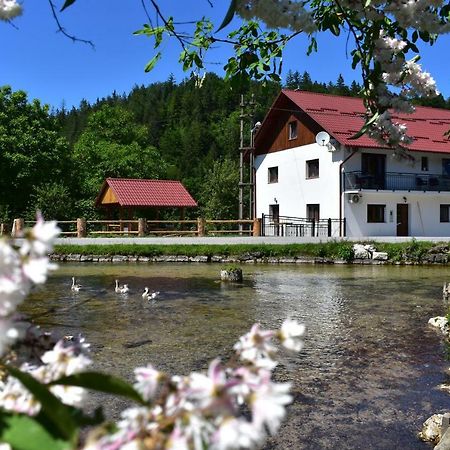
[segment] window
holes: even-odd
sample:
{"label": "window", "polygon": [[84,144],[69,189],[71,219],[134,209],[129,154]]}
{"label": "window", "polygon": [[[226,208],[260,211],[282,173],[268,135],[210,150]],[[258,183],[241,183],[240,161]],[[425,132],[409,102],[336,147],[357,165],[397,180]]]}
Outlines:
{"label": "window", "polygon": [[289,140],[296,139],[297,137],[297,122],[295,121],[291,122],[290,121],[288,125],[289,135]]}
{"label": "window", "polygon": [[442,204],[444,205],[440,205],[440,222],[443,223],[449,223],[450,221],[450,205],[448,204]]}
{"label": "window", "polygon": [[319,159],[314,159],[316,160],[312,160],[306,161],[306,177],[307,179],[314,178],[318,178],[319,176]]}
{"label": "window", "polygon": [[320,205],[318,204],[308,204],[306,205],[307,211],[306,210],[307,217],[308,219],[318,221],[320,217]]}
{"label": "window", "polygon": [[278,181],[278,166],[274,167],[269,167],[268,170],[268,183],[277,183]]}
{"label": "window", "polygon": [[367,205],[367,222],[370,223],[384,223],[385,221],[385,205],[378,205],[371,204]]}
{"label": "window", "polygon": [[428,161],[428,157],[422,157],[421,160],[421,170],[424,171],[428,171],[429,169]]}

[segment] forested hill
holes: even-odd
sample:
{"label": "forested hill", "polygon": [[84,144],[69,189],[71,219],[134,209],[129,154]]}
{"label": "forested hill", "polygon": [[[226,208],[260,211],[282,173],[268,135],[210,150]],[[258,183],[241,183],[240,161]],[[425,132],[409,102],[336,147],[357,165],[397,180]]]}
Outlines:
{"label": "forested hill", "polygon": [[[0,179],[0,221],[8,222],[15,217],[32,218],[36,209],[41,209],[46,217],[59,219],[90,218],[99,216],[92,204],[105,177],[161,178],[181,180],[199,203],[201,214],[207,218],[237,218],[240,96],[221,78],[213,74],[207,74],[200,89],[192,78],[176,83],[172,77],[164,82],[134,87],[129,94],[114,94],[90,104],[83,100],[79,106],[70,110],[62,109],[52,113],[37,100],[29,101],[23,91],[14,92],[8,87],[0,88],[0,165],[2,172]],[[361,88],[356,82],[346,85],[341,75],[335,83],[320,83],[313,81],[307,72],[302,73],[289,71],[283,87],[335,94],[357,96]],[[254,97],[254,122],[262,120],[282,86],[276,83],[265,84],[253,82],[245,97],[247,101]],[[440,97],[430,105],[448,107],[449,102]],[[250,124],[248,119],[244,136],[249,136]]]}

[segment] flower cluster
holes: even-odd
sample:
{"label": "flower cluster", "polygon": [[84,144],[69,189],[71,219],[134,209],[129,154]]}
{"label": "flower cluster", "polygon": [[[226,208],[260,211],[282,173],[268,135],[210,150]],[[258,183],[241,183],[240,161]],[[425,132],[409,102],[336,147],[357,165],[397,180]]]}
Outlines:
{"label": "flower cluster", "polygon": [[[279,383],[272,381],[272,371],[277,363],[274,358],[278,352],[273,339],[278,340],[286,349],[299,350],[302,345],[301,339],[305,327],[292,320],[286,320],[280,330],[263,330],[258,323],[235,344],[234,348],[242,364],[225,367],[218,358],[212,361],[206,374],[193,372],[188,376],[169,376],[150,366],[135,369],[135,388],[150,405],[130,408],[124,411],[114,433],[101,436],[96,432],[87,441],[85,450],[107,450],[123,448],[150,449],[160,448],[181,450],[209,448],[219,450],[254,448],[262,443],[267,434],[275,434],[286,413],[285,406],[292,401],[289,383]],[[247,408],[251,414],[243,416],[243,408]]]}
{"label": "flower cluster", "polygon": [[317,28],[311,12],[305,8],[303,2],[296,2],[289,0],[241,0],[236,2],[236,12],[243,18],[248,20],[254,18],[262,19],[269,28],[284,28],[296,31],[304,31],[309,33],[314,32]]}
{"label": "flower cluster", "polygon": [[25,234],[22,246],[18,250],[6,240],[0,240],[0,356],[2,356],[15,341],[24,334],[27,325],[19,321],[15,314],[17,307],[25,298],[34,284],[41,284],[45,282],[49,272],[57,267],[50,262],[48,255],[52,248],[54,240],[60,231],[55,222],[45,222],[39,213],[34,227]]}
{"label": "flower cluster", "polygon": [[[42,355],[41,359],[44,364],[37,366],[25,363],[20,367],[21,371],[29,374],[39,381],[44,384],[48,384],[61,378],[85,371],[87,367],[91,364],[91,360],[86,356],[86,350],[88,347],[82,338],[69,343],[63,340],[58,341],[52,350],[46,352]],[[10,375],[5,382],[0,386],[0,406],[4,409],[10,411],[27,414],[32,416],[37,414],[41,410],[41,405],[23,385],[20,381]],[[85,389],[75,386],[66,386],[56,384],[50,387],[50,391],[56,396],[65,404],[78,407],[82,406],[85,396]]]}
{"label": "flower cluster", "polygon": [[[45,282],[49,272],[57,267],[49,261],[48,253],[52,250],[54,241],[60,231],[55,222],[45,222],[39,213],[36,224],[22,236],[22,245],[17,249],[12,243],[5,240],[0,240],[0,356],[4,356],[8,349],[20,338],[31,348],[29,357],[51,345],[51,338],[48,333],[44,333],[22,320],[16,313],[17,306],[23,301],[34,284],[41,284]],[[39,359],[45,364],[37,365],[24,362],[21,366],[21,371],[30,374],[42,383],[49,383],[63,377],[83,371],[92,361],[84,354],[87,346],[81,338],[68,342],[62,340],[56,343],[53,349],[44,353]],[[6,410],[34,415],[38,413],[41,405],[25,387],[15,378],[10,376],[0,385],[0,406]],[[82,403],[84,390],[76,387],[54,385],[49,389],[66,404],[78,406]],[[17,359],[22,359],[23,355],[17,355]]]}
{"label": "flower cluster", "polygon": [[12,19],[22,14],[22,6],[15,1],[17,0],[0,0],[0,20],[3,20],[7,21]]}
{"label": "flower cluster", "polygon": [[[296,31],[302,30],[310,33],[315,27],[320,30],[330,29],[334,34],[339,34],[339,30],[351,26],[355,40],[355,53],[358,54],[363,74],[368,122],[377,112],[382,115],[368,127],[369,135],[381,143],[396,147],[404,148],[412,140],[407,135],[406,125],[393,121],[392,112],[414,112],[411,99],[417,96],[432,97],[439,94],[434,78],[417,63],[417,58],[406,60],[406,54],[411,50],[419,52],[413,43],[420,37],[426,42],[433,42],[436,36],[450,31],[450,23],[444,10],[445,2],[438,0],[404,0],[362,2],[358,0],[342,0],[338,3],[283,0],[237,0],[236,13],[246,19],[257,18],[263,21],[267,26],[277,28],[287,28]],[[380,30],[378,38],[374,38],[368,31],[375,29]],[[334,23],[333,28],[326,24],[327,20]],[[409,37],[410,30],[414,30],[415,37]]]}

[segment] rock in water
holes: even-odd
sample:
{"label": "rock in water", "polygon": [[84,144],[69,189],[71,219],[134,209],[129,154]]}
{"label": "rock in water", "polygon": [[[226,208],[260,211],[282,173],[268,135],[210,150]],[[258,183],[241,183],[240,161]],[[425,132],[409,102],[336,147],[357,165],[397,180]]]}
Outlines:
{"label": "rock in water", "polygon": [[235,268],[231,269],[225,269],[220,271],[220,277],[222,281],[226,281],[241,282],[243,281],[242,269],[238,268]]}

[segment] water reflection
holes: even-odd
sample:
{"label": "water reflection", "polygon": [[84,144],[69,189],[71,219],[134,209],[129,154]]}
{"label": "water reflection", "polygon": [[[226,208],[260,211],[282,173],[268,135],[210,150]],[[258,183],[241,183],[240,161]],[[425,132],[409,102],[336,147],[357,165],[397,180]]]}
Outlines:
{"label": "water reflection", "polygon": [[[159,368],[174,373],[182,373],[205,368],[209,360],[218,355],[227,358],[237,338],[257,321],[268,327],[279,326],[285,317],[298,319],[307,325],[304,351],[297,355],[288,355],[277,371],[278,379],[293,379],[296,402],[290,407],[289,416],[279,435],[267,444],[267,448],[322,449],[428,449],[415,436],[422,422],[431,414],[445,411],[450,397],[434,388],[444,381],[446,368],[440,336],[427,326],[428,317],[442,313],[441,295],[442,283],[448,279],[446,268],[348,266],[244,266],[245,281],[241,286],[218,282],[220,265],[182,264],[72,265],[66,264],[51,278],[46,286],[36,291],[23,307],[41,326],[55,329],[59,334],[73,334],[81,331],[92,345],[97,368],[130,378],[133,367],[151,362]],[[161,292],[156,302],[145,301],[141,296],[145,286]],[[115,278],[130,285],[131,292],[124,295],[114,293]],[[70,291],[72,275],[84,287],[79,293]],[[120,405],[111,403],[112,415],[116,414]]]}

